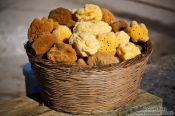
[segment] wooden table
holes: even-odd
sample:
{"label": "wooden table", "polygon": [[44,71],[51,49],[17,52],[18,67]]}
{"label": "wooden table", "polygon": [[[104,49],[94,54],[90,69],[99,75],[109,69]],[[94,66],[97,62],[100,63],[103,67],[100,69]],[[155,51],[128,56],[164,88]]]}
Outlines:
{"label": "wooden table", "polygon": [[[50,109],[42,104],[40,104],[32,99],[29,98],[25,96],[24,96],[2,103],[0,103],[0,116],[76,116],[74,115],[68,114],[60,112],[56,112],[56,111]],[[143,114],[149,114],[149,116],[153,116],[154,115],[150,115],[150,113],[155,114],[157,115],[155,116],[161,116],[162,100],[162,99],[158,97],[144,91],[140,90],[139,89],[137,100],[136,98],[135,102],[128,107],[125,108],[119,111],[115,111],[107,113],[101,114],[89,115],[92,116],[123,116],[127,115],[132,116],[147,116]],[[75,115],[78,116],[87,116],[85,115]]]}

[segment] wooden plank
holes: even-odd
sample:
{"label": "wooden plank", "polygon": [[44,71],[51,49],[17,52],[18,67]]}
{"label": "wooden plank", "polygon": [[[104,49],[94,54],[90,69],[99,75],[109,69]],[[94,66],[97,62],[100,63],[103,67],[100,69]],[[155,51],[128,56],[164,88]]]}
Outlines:
{"label": "wooden plank", "polygon": [[[64,113],[58,112],[51,110],[53,111],[46,112],[42,114],[36,116],[72,116],[74,115]],[[83,116],[82,114],[81,116]]]}
{"label": "wooden plank", "polygon": [[34,101],[34,100],[27,98],[29,97],[22,96],[24,97],[20,97],[0,104],[0,115],[3,116],[20,116],[33,112],[31,111],[39,106],[39,103]]}
{"label": "wooden plank", "polygon": [[[115,111],[106,113],[95,114],[91,115],[75,115],[59,112],[57,112],[48,108],[48,107],[41,105],[33,100],[32,100],[29,98],[25,97],[21,97],[10,101],[3,104],[0,104],[0,115],[5,116],[17,115],[18,116],[121,116],[125,115],[134,116],[139,116],[139,113],[151,111],[150,110],[150,108],[154,109],[161,108],[162,106],[162,99],[158,97],[144,91],[140,90],[139,91],[138,96],[136,100],[131,104],[127,107],[119,111]],[[155,110],[154,112],[160,112],[156,110]],[[160,114],[156,116],[160,116],[162,114]],[[147,109],[148,107],[149,109]]]}
{"label": "wooden plank", "polygon": [[43,105],[40,105],[40,106],[32,110],[32,112],[27,114],[26,116],[34,116],[46,113],[47,112],[54,111],[49,108]]}
{"label": "wooden plank", "polygon": [[142,90],[138,90],[140,91],[138,96],[136,100],[127,108],[127,113],[128,111],[129,116],[140,116],[140,112],[141,113],[143,114],[144,113],[144,115],[145,116],[146,116],[145,114],[148,113],[157,113],[156,116],[160,116],[162,115],[162,111],[161,111],[163,100],[161,98],[151,94]]}

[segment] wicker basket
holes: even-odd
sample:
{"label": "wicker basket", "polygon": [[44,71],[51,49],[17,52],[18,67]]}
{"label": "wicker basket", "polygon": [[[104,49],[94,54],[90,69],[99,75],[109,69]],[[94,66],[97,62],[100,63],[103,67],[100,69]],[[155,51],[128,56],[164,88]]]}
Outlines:
{"label": "wicker basket", "polygon": [[136,99],[138,87],[139,87],[142,75],[146,66],[148,59],[152,51],[152,45],[150,40],[142,45],[143,49],[142,54],[138,56],[133,59],[117,64],[113,64],[101,66],[93,66],[81,67],[73,65],[69,65],[60,63],[55,63],[57,64],[52,63],[47,60],[35,57],[30,53],[26,43],[25,47],[29,60],[36,75],[41,91],[41,95],[43,99],[44,103],[52,109],[74,114],[90,114],[94,113],[107,112],[120,109],[126,106],[131,103]]}

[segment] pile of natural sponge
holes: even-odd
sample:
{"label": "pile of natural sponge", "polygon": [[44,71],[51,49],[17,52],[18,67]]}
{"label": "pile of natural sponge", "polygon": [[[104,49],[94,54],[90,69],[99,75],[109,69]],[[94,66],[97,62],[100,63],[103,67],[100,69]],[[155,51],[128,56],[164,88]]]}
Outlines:
{"label": "pile of natural sponge", "polygon": [[36,56],[42,58],[46,58],[54,63],[64,63],[83,66],[90,65],[92,66],[97,65],[102,65],[122,62],[122,61],[134,58],[141,53],[142,47],[137,44],[140,43],[145,42],[149,40],[148,34],[148,30],[145,25],[145,24],[134,21],[133,20],[129,26],[126,21],[122,20],[117,20],[113,14],[109,10],[104,8],[100,8],[99,6],[91,4],[86,4],[83,8],[71,10],[64,8],[60,8],[54,9],[50,12],[48,16],[41,19],[35,18],[31,24],[28,30],[28,42],[30,43],[32,50]]}

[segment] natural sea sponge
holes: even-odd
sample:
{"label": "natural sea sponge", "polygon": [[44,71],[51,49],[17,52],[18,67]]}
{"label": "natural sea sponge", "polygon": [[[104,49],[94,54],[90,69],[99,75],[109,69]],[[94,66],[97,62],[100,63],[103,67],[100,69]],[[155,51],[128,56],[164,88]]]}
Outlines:
{"label": "natural sea sponge", "polygon": [[87,65],[85,61],[83,61],[85,60],[81,58],[77,60],[77,65],[86,66]]}
{"label": "natural sea sponge", "polygon": [[55,9],[51,11],[50,10],[49,18],[51,18],[58,22],[59,24],[69,26],[67,27],[71,27],[75,25],[75,22],[72,17],[72,12],[69,10],[64,8],[58,7],[60,8]]}
{"label": "natural sea sponge", "polygon": [[73,29],[73,33],[78,33],[85,32],[89,32],[93,34],[95,34],[94,25],[95,27],[94,23],[88,22],[77,22],[74,27]]}
{"label": "natural sea sponge", "polygon": [[111,55],[115,55],[116,51],[116,49],[119,45],[119,39],[117,39],[115,33],[111,32],[107,33],[105,33],[97,35],[97,40],[99,41],[100,45],[99,53],[100,52],[113,54]]}
{"label": "natural sea sponge", "polygon": [[148,34],[148,30],[146,26],[144,25],[146,24],[140,23],[139,25],[137,21],[132,21],[130,25],[130,27],[126,28],[126,32],[130,35],[132,41],[135,42],[145,42],[149,40]]}
{"label": "natural sea sponge", "polygon": [[91,4],[85,4],[84,8],[81,8],[79,9],[74,13],[76,20],[80,22],[81,21],[83,21],[96,22],[101,20],[103,15],[102,14],[101,8],[99,6]]}
{"label": "natural sea sponge", "polygon": [[115,63],[119,63],[120,62],[118,58],[110,54],[106,53],[97,52],[95,55],[91,56],[88,57],[87,61],[88,65],[94,66],[97,65],[103,65]]}
{"label": "natural sea sponge", "polygon": [[121,32],[117,32],[115,33],[116,37],[119,41],[119,45],[122,46],[127,45],[125,44],[129,43],[130,36],[125,32],[123,31],[119,31]]}
{"label": "natural sea sponge", "polygon": [[116,20],[114,15],[107,9],[103,8],[101,8],[102,12],[103,15],[102,20],[103,21],[109,24],[111,24]]}
{"label": "natural sea sponge", "polygon": [[110,32],[112,28],[106,23],[102,21],[99,21],[95,23],[87,22],[78,22],[76,23],[74,28],[73,29],[74,34],[75,33],[88,32],[93,34],[96,35],[104,33]]}
{"label": "natural sea sponge", "polygon": [[121,47],[117,48],[117,52],[116,50],[118,56],[123,60],[126,60],[131,59],[135,57],[140,54],[141,54],[141,52],[139,48],[134,44],[130,42],[128,43],[124,46],[119,46]]}
{"label": "natural sea sponge", "polygon": [[68,42],[69,39],[72,34],[71,30],[66,26],[64,25],[60,25],[60,26],[56,28],[53,32],[53,34],[57,36],[58,43],[59,42],[66,42],[64,43]]}
{"label": "natural sea sponge", "polygon": [[123,30],[127,28],[128,27],[128,23],[127,25],[126,21],[122,20],[118,20],[120,21],[117,21],[111,24],[112,30],[114,32],[122,31]]}
{"label": "natural sea sponge", "polygon": [[96,39],[96,37],[92,34],[87,32],[83,32],[81,33],[75,33],[70,37],[69,42],[76,50],[77,54],[83,57],[86,57],[90,55],[94,55],[98,50],[100,47],[99,43]]}
{"label": "natural sea sponge", "polygon": [[52,32],[54,29],[58,27],[58,23],[53,21],[52,19],[48,19],[48,17],[45,17],[41,19],[37,18],[35,18],[32,22],[28,30],[28,41],[31,43],[37,39],[38,39],[38,37],[44,34],[48,34]]}
{"label": "natural sea sponge", "polygon": [[106,23],[103,21],[99,21],[95,23],[94,31],[95,29],[97,32],[97,34],[99,34],[111,32],[112,28],[111,27],[108,23]]}
{"label": "natural sea sponge", "polygon": [[48,52],[51,47],[52,47],[55,42],[56,38],[56,36],[52,34],[44,34],[46,35],[41,35],[37,40],[33,42],[32,47],[36,54],[36,55],[41,57],[42,56],[47,52]]}
{"label": "natural sea sponge", "polygon": [[48,59],[53,62],[55,63],[58,62],[70,64],[72,64],[77,60],[77,56],[75,55],[77,55],[75,50],[73,49],[71,45],[62,43],[58,43],[54,45],[47,54]]}

